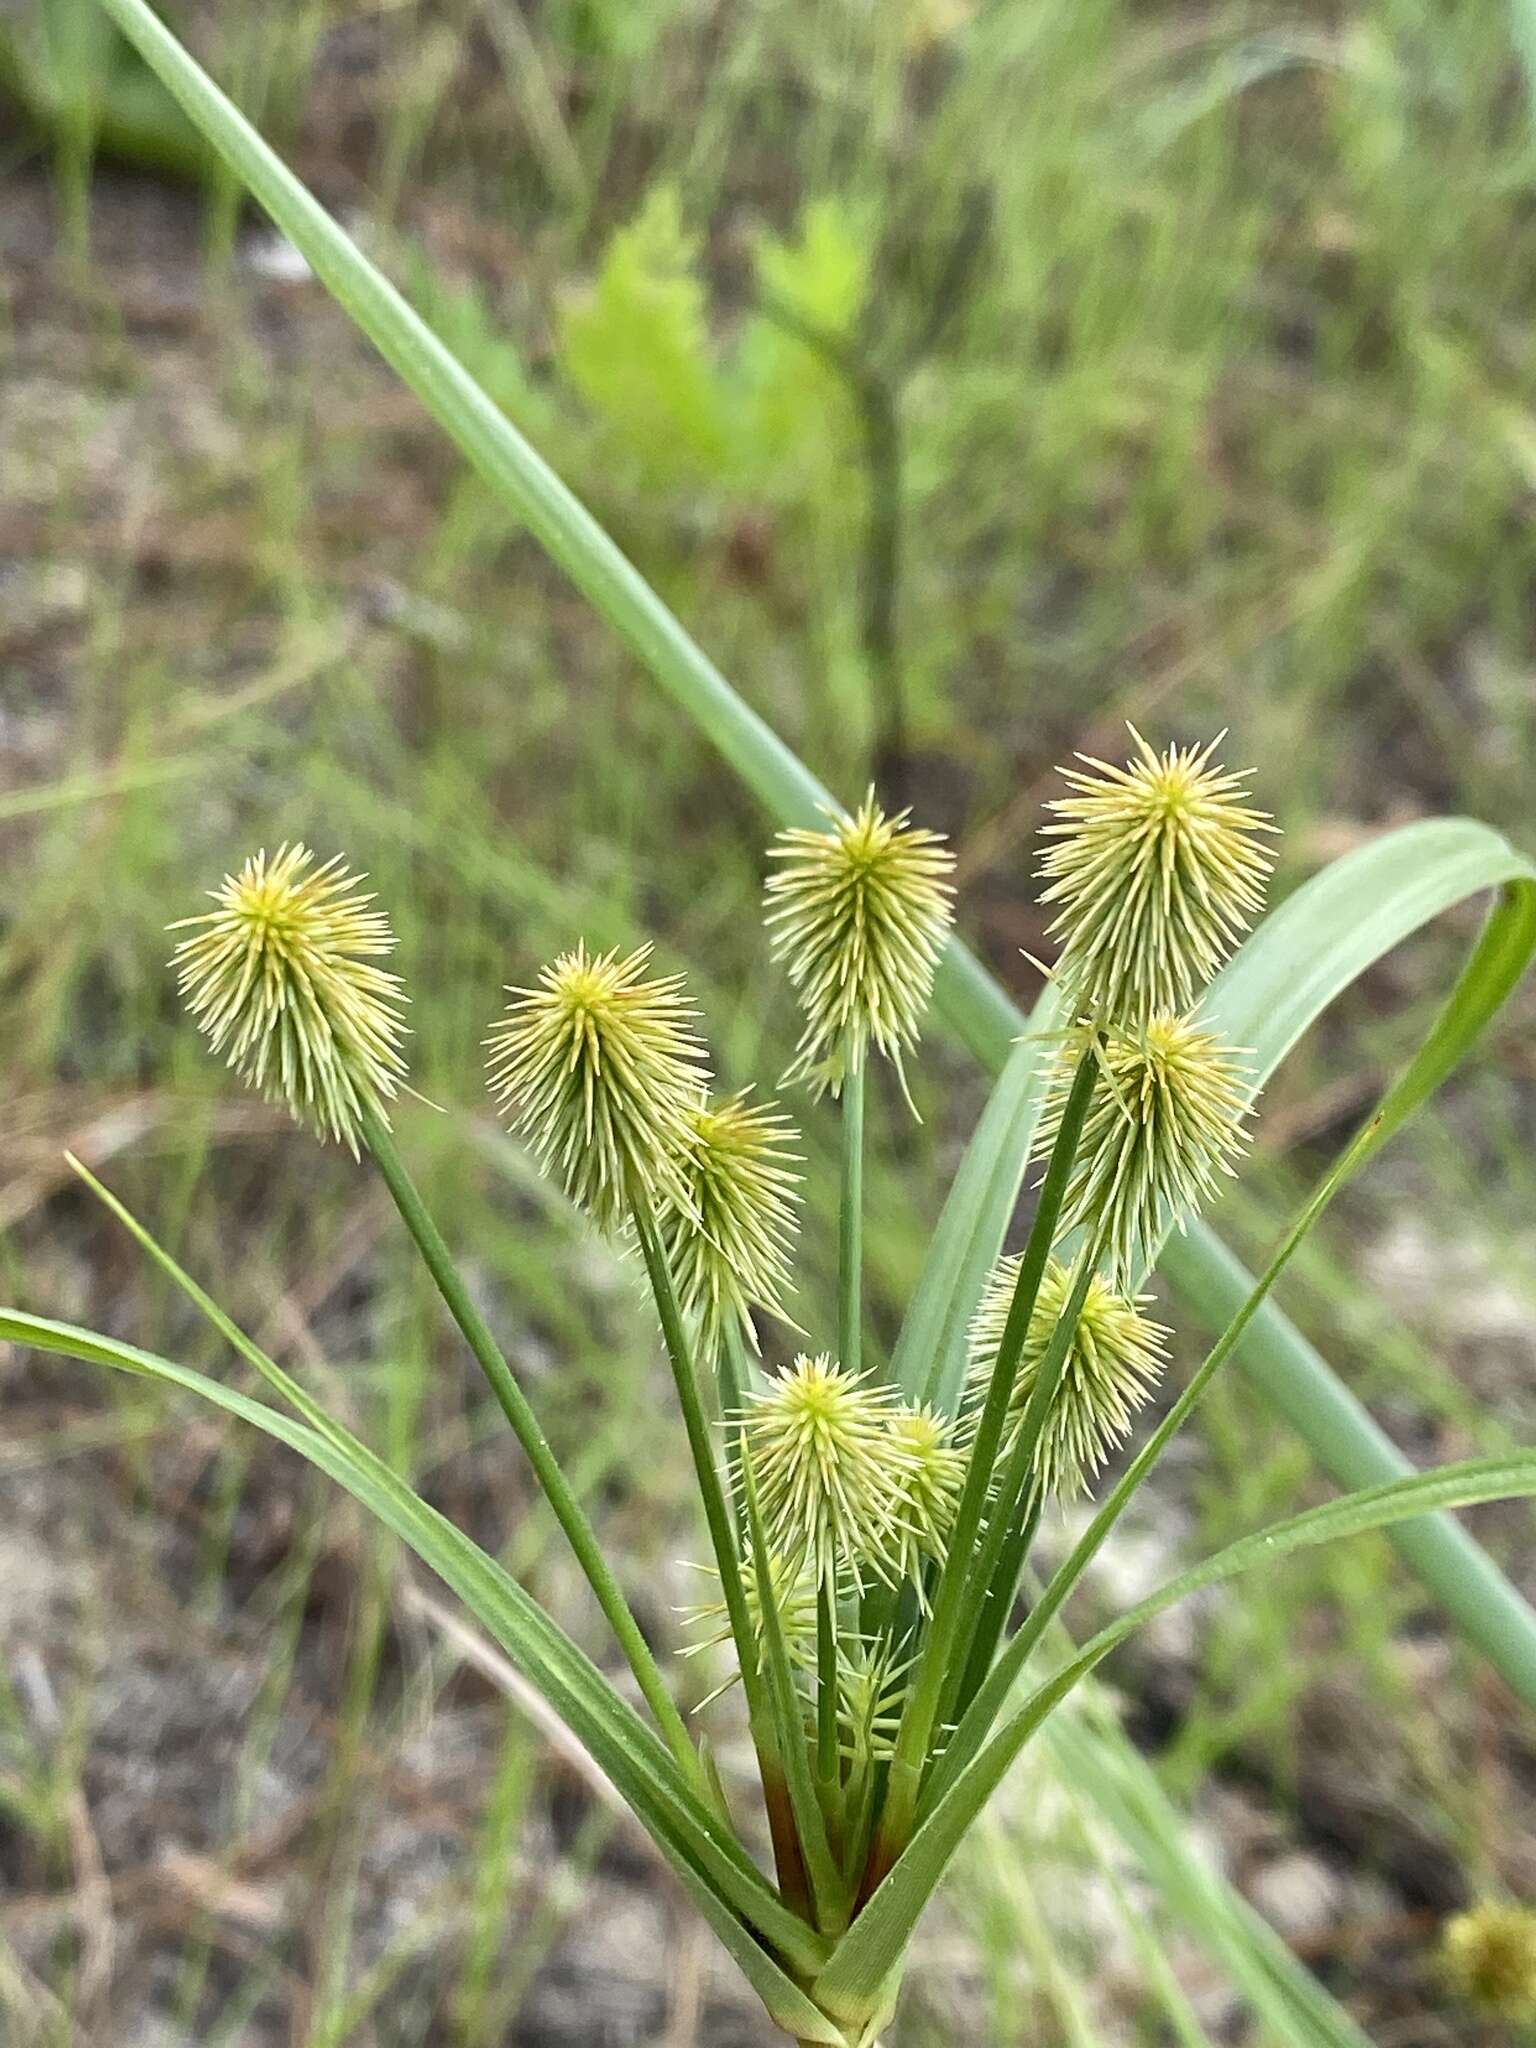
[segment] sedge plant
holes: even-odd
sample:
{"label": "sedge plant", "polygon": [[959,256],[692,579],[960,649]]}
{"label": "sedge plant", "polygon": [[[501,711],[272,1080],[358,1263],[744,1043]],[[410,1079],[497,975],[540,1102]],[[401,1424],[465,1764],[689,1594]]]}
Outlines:
{"label": "sedge plant", "polygon": [[[320,865],[302,845],[256,854],[212,892],[213,909],[177,921],[174,964],[189,1016],[239,1076],[376,1170],[550,1504],[633,1684],[617,1686],[496,1561],[431,1507],[246,1334],[90,1174],[82,1175],[267,1385],[268,1403],[106,1336],[20,1312],[0,1313],[0,1336],[186,1387],[287,1443],[352,1492],[449,1584],[603,1767],[788,2036],[837,2048],[872,2048],[892,2016],[915,1927],[962,1841],[1013,1761],[1105,1656],[1172,1601],[1302,1547],[1461,1504],[1536,1492],[1536,1453],[1459,1464],[1339,1497],[1208,1558],[1065,1654],[1058,1615],[1337,1187],[1426,1096],[1462,1042],[1449,1026],[1432,1035],[1304,1206],[1209,1354],[1125,1462],[1081,1536],[1028,1600],[1038,1531],[1123,1456],[1162,1380],[1168,1347],[1141,1283],[1167,1233],[1184,1229],[1240,1160],[1258,1076],[1209,1008],[1208,984],[1261,906],[1271,826],[1208,748],[1154,752],[1138,736],[1124,768],[1088,762],[1054,810],[1041,869],[1060,947],[1043,1026],[1020,1044],[1044,1108],[1025,1147],[1038,1169],[1021,1244],[953,1291],[968,1328],[962,1372],[930,1371],[920,1392],[865,1347],[861,1167],[865,1094],[887,1068],[903,1100],[954,910],[945,842],[876,800],[779,837],[764,894],[768,938],[801,1012],[799,1047],[783,1084],[833,1101],[841,1124],[837,1293],[829,1328],[806,1330],[793,1288],[802,1163],[786,1112],[744,1090],[715,1094],[700,1020],[680,974],[655,972],[648,946],[596,955],[581,942],[514,987],[486,1039],[493,1102],[539,1164],[643,1275],[691,1464],[706,1552],[691,1642],[669,1671],[634,1619],[620,1558],[608,1554],[412,1178],[390,1121],[406,1085],[406,1003],[388,918],[338,856]],[[756,1764],[750,1795],[720,1779],[714,1725],[739,1695]],[[726,1660],[723,1682],[688,1709],[689,1656]]]}

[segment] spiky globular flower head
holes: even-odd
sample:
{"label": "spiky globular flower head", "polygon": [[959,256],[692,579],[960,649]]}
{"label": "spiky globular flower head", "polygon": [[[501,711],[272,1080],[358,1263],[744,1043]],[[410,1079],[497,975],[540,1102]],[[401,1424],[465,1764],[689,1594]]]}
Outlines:
{"label": "spiky globular flower head", "polygon": [[1055,973],[1070,994],[1071,1007],[1102,1022],[1141,1026],[1157,1013],[1187,1009],[1260,909],[1272,856],[1262,837],[1276,829],[1247,800],[1248,773],[1230,773],[1210,760],[1219,738],[1203,748],[1170,746],[1159,756],[1132,726],[1135,756],[1121,768],[1079,755],[1092,773],[1062,770],[1074,793],[1047,806],[1057,820],[1042,829],[1051,843],[1041,860],[1042,904],[1061,906],[1051,931],[1064,942]]}
{"label": "spiky globular flower head", "polygon": [[[817,1586],[804,1561],[770,1553],[768,1576],[790,1663],[803,1669],[814,1665],[817,1612]],[[684,1626],[698,1632],[697,1639],[686,1646],[682,1654],[690,1657],[718,1648],[737,1649],[723,1596],[684,1609]],[[761,1644],[764,1630],[764,1616],[755,1561],[749,1554],[741,1560],[742,1588],[754,1639]],[[701,1711],[740,1678],[739,1668],[699,1706]],[[693,1567],[719,1586],[719,1575],[715,1566],[699,1565]]]}
{"label": "spiky globular flower head", "polygon": [[371,963],[392,951],[395,942],[387,919],[338,855],[318,867],[306,846],[285,844],[271,857],[261,850],[211,893],[214,911],[176,921],[169,929],[188,933],[177,943],[172,960],[185,1006],[215,1052],[227,1051],[227,1063],[268,1098],[283,1102],[295,1116],[347,1144],[356,1156],[359,1119],[366,1108],[381,1115],[406,1068],[401,1054],[403,993],[400,979]]}
{"label": "spiky globular flower head", "polygon": [[[1242,1149],[1247,1106],[1246,1071],[1240,1053],[1190,1015],[1157,1014],[1141,1028],[1109,1030],[1098,1043],[1099,1074],[1083,1127],[1063,1206],[1062,1232],[1083,1225],[1108,1260],[1114,1279],[1129,1284],[1171,1223],[1180,1225],[1211,1195]],[[1047,1156],[1060,1126],[1081,1040],[1070,1033],[1060,1047],[1037,1139],[1037,1153]]]}
{"label": "spiky globular flower head", "polygon": [[901,1070],[903,1054],[917,1042],[920,1020],[930,997],[935,967],[952,923],[951,855],[939,834],[909,825],[910,811],[887,817],[870,790],[855,816],[834,817],[829,831],[789,830],[779,834],[768,857],[783,864],[765,885],[765,919],[774,956],[784,961],[804,1011],[804,1028],[788,1078],[808,1078],[817,1089],[839,1093],[845,1075],[861,1069],[870,1042]]}
{"label": "spiky globular flower head", "polygon": [[681,1169],[693,1142],[693,1120],[707,1076],[682,976],[645,978],[652,950],[648,944],[621,958],[617,950],[593,956],[582,943],[540,971],[537,987],[507,989],[514,999],[489,1036],[488,1078],[495,1099],[529,1143],[542,1168],[558,1172],[569,1194],[603,1230],[616,1231],[624,1222],[636,1186],[653,1199],[689,1204]]}
{"label": "spiky globular flower head", "polygon": [[913,1582],[922,1596],[924,1568],[929,1559],[942,1565],[964,1482],[965,1458],[946,1419],[926,1406],[902,1407],[890,1415],[889,1430],[905,1459],[893,1515],[891,1574],[898,1582]]}
{"label": "spiky globular flower head", "polygon": [[1471,2006],[1513,2021],[1536,2021],[1536,1909],[1509,1902],[1488,1900],[1452,1917],[1444,1926],[1441,1952],[1444,1965],[1456,1989]]}
{"label": "spiky globular flower head", "polygon": [[717,1363],[725,1332],[733,1322],[756,1349],[751,1310],[754,1304],[784,1319],[783,1295],[791,1289],[790,1261],[800,1200],[793,1126],[772,1106],[752,1105],[743,1093],[711,1103],[698,1103],[688,1113],[691,1142],[682,1160],[683,1197],[666,1197],[657,1214],[680,1301],[698,1329],[703,1358]]}
{"label": "spiky globular flower head", "polygon": [[[1115,1446],[1128,1437],[1134,1413],[1148,1397],[1164,1365],[1167,1331],[1144,1313],[1146,1297],[1126,1298],[1096,1273],[1090,1280],[1054,1401],[1039,1440],[1034,1471],[1042,1496],[1068,1500],[1086,1489]],[[1072,1296],[1075,1269],[1052,1258],[1043,1273],[1009,1396],[1003,1442],[1004,1457],[1015,1444],[1048,1347]],[[986,1397],[1018,1279],[1021,1257],[1014,1255],[1001,1260],[991,1276],[969,1330],[965,1413],[972,1423]]]}
{"label": "spiky globular flower head", "polygon": [[896,1660],[891,1644],[877,1648],[863,1641],[844,1639],[839,1648],[837,1679],[840,1754],[859,1773],[873,1764],[889,1760],[894,1751],[910,1675],[912,1659]]}
{"label": "spiky globular flower head", "polygon": [[800,1355],[789,1370],[752,1396],[744,1420],[747,1453],[770,1549],[788,1558],[804,1559],[818,1586],[834,1584],[841,1575],[860,1583],[866,1567],[888,1577],[894,1515],[911,1458],[889,1429],[895,1392],[871,1384],[869,1375],[847,1372],[826,1355]]}

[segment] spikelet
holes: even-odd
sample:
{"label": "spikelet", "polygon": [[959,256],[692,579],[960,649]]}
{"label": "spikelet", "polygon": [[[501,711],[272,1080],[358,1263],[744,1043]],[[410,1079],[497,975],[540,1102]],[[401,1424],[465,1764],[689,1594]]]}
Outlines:
{"label": "spikelet", "polygon": [[488,1079],[495,1101],[529,1143],[543,1171],[558,1173],[567,1191],[601,1229],[613,1233],[623,1225],[636,1186],[651,1200],[689,1206],[683,1167],[693,1143],[693,1122],[707,1074],[682,976],[645,979],[652,948],[646,944],[622,959],[616,950],[594,957],[582,943],[542,970],[535,988],[508,988],[514,1000],[489,1035]]}
{"label": "spikelet", "polygon": [[[789,1660],[796,1668],[814,1668],[817,1615],[817,1586],[802,1560],[770,1555],[768,1575]],[[729,1649],[734,1656],[737,1649],[723,1596],[684,1608],[683,1623],[698,1638],[686,1645],[682,1653],[687,1658],[720,1648]],[[740,1561],[742,1589],[754,1640],[760,1645],[765,1627],[755,1561],[749,1554]],[[698,1706],[700,1712],[740,1679],[740,1667]],[[719,1587],[719,1572],[713,1565],[690,1565]]]}
{"label": "spikelet", "polygon": [[875,1763],[889,1760],[894,1751],[911,1670],[911,1659],[897,1660],[889,1643],[878,1649],[863,1641],[845,1639],[841,1642],[837,1675],[840,1754],[857,1774]]}
{"label": "spikelet", "polygon": [[787,1080],[808,1079],[817,1092],[839,1093],[846,1074],[861,1070],[870,1043],[901,1070],[903,1055],[916,1044],[938,960],[952,924],[951,856],[940,835],[909,825],[910,811],[887,817],[870,791],[854,817],[835,817],[829,831],[789,830],[778,834],[768,856],[783,864],[765,886],[765,920],[774,957],[783,961],[800,1000],[806,1022]]}
{"label": "spikelet", "polygon": [[898,1582],[913,1582],[922,1600],[925,1565],[930,1561],[942,1565],[964,1482],[965,1454],[956,1444],[949,1423],[933,1410],[922,1405],[898,1409],[890,1418],[889,1431],[902,1452],[905,1465],[893,1514],[893,1539],[890,1576]]}
{"label": "spikelet", "polygon": [[[1097,1274],[1090,1280],[1053,1403],[1040,1436],[1034,1470],[1042,1496],[1067,1500],[1086,1490],[1114,1447],[1128,1436],[1135,1411],[1147,1400],[1164,1366],[1167,1331],[1143,1313],[1148,1297],[1126,1298]],[[1016,1443],[1041,1364],[1073,1291],[1074,1269],[1052,1258],[1043,1273],[1009,1396],[1002,1447],[1004,1459]],[[972,1426],[986,1396],[1018,1280],[1021,1258],[1015,1254],[1000,1261],[989,1280],[969,1329],[964,1415]]]}
{"label": "spikelet", "polygon": [[211,893],[216,910],[173,923],[171,931],[186,931],[171,959],[185,1006],[215,1052],[226,1052],[228,1065],[269,1099],[284,1103],[295,1117],[358,1152],[358,1124],[365,1107],[386,1120],[384,1108],[406,1070],[401,1054],[403,993],[400,979],[371,963],[392,951],[395,943],[388,921],[338,855],[316,868],[313,854],[301,844],[282,845],[271,859],[261,850]]}
{"label": "spikelet", "polygon": [[[1247,1110],[1246,1070],[1239,1053],[1191,1015],[1158,1014],[1139,1030],[1115,1029],[1105,1035],[1097,1053],[1102,1070],[1085,1119],[1063,1206],[1061,1232],[1083,1225],[1103,1255],[1117,1284],[1130,1285],[1168,1227],[1182,1225],[1213,1193],[1242,1151]],[[1057,1134],[1076,1064],[1077,1034],[1068,1034],[1059,1049],[1036,1140],[1037,1156],[1047,1157]]]}
{"label": "spikelet", "polygon": [[1074,793],[1047,806],[1056,818],[1041,834],[1052,842],[1041,859],[1042,904],[1061,906],[1050,931],[1063,942],[1055,972],[1067,993],[1069,1008],[1102,1023],[1142,1027],[1157,1013],[1186,1011],[1258,913],[1272,856],[1262,837],[1276,828],[1247,801],[1247,773],[1230,773],[1210,761],[1221,736],[1201,749],[1170,746],[1159,756],[1132,726],[1135,757],[1122,768],[1079,755],[1094,774],[1062,770]]}
{"label": "spikelet", "polygon": [[791,1290],[790,1262],[800,1201],[794,1129],[773,1105],[752,1105],[744,1093],[696,1106],[688,1112],[691,1142],[681,1161],[682,1195],[664,1198],[657,1218],[680,1301],[699,1333],[701,1360],[717,1364],[726,1329],[734,1324],[756,1350],[752,1306],[787,1320],[782,1297]]}
{"label": "spikelet", "polygon": [[889,1430],[894,1392],[871,1384],[869,1375],[848,1373],[827,1356],[799,1356],[789,1370],[750,1396],[743,1431],[771,1552],[805,1562],[818,1586],[835,1585],[841,1576],[860,1584],[866,1568],[888,1578],[896,1508],[911,1459]]}

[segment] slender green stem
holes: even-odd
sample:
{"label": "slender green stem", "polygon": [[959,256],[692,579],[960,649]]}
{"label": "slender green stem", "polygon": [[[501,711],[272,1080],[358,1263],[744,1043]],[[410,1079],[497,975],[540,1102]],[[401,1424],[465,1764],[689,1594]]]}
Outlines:
{"label": "slender green stem", "polygon": [[670,1265],[646,1194],[633,1186],[630,1192],[631,1212],[662,1328],[663,1337],[682,1416],[750,1710],[766,1704],[761,1695],[756,1640],[745,1593],[736,1532],[720,1478]]}
{"label": "slender green stem", "polygon": [[972,1633],[968,1656],[957,1692],[944,1708],[945,1723],[953,1722],[963,1715],[985,1680],[1018,1593],[1021,1578],[1040,1522],[1044,1504],[1037,1490],[1030,1496],[1025,1513],[1015,1514],[992,1577],[983,1596],[981,1608]]}
{"label": "slender green stem", "polygon": [[732,1322],[725,1330],[717,1363],[720,1412],[724,1435],[726,1461],[731,1483],[732,1498],[740,1504],[740,1444],[739,1429],[751,1372],[739,1331]]}
{"label": "slender green stem", "polygon": [[705,1777],[685,1724],[584,1511],[558,1463],[533,1410],[462,1279],[443,1238],[426,1209],[386,1125],[375,1110],[365,1106],[361,1120],[362,1136],[447,1308],[457,1324],[522,1447],[624,1653],[649,1708],[692,1784],[705,1786]]}
{"label": "slender green stem", "polygon": [[885,1804],[864,1885],[867,1896],[904,1845],[911,1828],[948,1671],[963,1619],[963,1605],[973,1551],[979,1534],[1016,1371],[1059,1222],[1067,1184],[1096,1077],[1096,1047],[1091,1041],[1080,1057],[1053,1147],[976,1431],[966,1477],[917,1670],[904,1707],[892,1761]]}
{"label": "slender green stem", "polygon": [[817,1721],[816,1772],[819,1790],[825,1805],[838,1783],[839,1769],[838,1753],[837,1672],[838,1633],[833,1590],[824,1580],[817,1590]]}
{"label": "slender green stem", "polygon": [[1051,1578],[1002,1657],[983,1675],[924,1797],[925,1810],[942,1792],[966,1757],[978,1748],[1019,1672],[1167,1446],[1202,1397],[1212,1378],[1234,1351],[1290,1259],[1345,1180],[1372,1150],[1382,1118],[1379,1112],[1364,1127],[1304,1203],[1265,1270],[1203,1362],[1140,1451],[1134,1457],[1081,1538]]}
{"label": "slender green stem", "polygon": [[[1039,1517],[1038,1487],[1032,1515],[1021,1513],[1038,1465],[1039,1445],[1057,1396],[1096,1266],[1098,1246],[1085,1244],[1079,1252],[1073,1288],[1044,1352],[1013,1445],[992,1498],[980,1546],[968,1573],[961,1623],[941,1699],[941,1720],[951,1720],[972,1658],[988,1635],[991,1616],[997,1619],[986,1653],[988,1664]],[[1011,1580],[1005,1575],[1004,1558],[1015,1558]]]}
{"label": "slender green stem", "polygon": [[838,1322],[839,1362],[848,1372],[858,1373],[861,1365],[862,1305],[862,1232],[865,1066],[862,1062],[845,1077],[841,1098],[842,1136],[839,1224]]}
{"label": "slender green stem", "polygon": [[[803,1831],[785,1810],[781,1792],[793,1790],[792,1765],[785,1746],[793,1739],[803,1747],[801,1732],[779,1729],[771,1688],[773,1673],[764,1671],[743,1582],[735,1522],[722,1487],[699,1392],[694,1364],[666,1251],[645,1192],[632,1185],[629,1204],[658,1313],[733,1636],[781,1887],[786,1902],[799,1909],[811,1856]],[[767,1558],[754,1564],[759,1573],[759,1605],[765,1621],[777,1615]],[[817,1892],[818,1910],[825,1903]]]}
{"label": "slender green stem", "polygon": [[743,1506],[756,1573],[770,1592],[761,1604],[764,1660],[775,1725],[779,1731],[783,1781],[797,1837],[798,1866],[808,1885],[818,1929],[836,1935],[847,1927],[851,1892],[833,1854],[825,1816],[814,1780],[805,1732],[803,1703],[794,1682],[777,1601],[772,1595],[770,1563],[750,1460],[742,1455]]}

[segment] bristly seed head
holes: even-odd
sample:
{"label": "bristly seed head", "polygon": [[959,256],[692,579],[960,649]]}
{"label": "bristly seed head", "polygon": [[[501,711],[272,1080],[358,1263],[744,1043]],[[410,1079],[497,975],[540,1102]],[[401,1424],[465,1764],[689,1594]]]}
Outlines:
{"label": "bristly seed head", "polygon": [[905,1461],[893,1514],[891,1573],[898,1583],[913,1582],[922,1599],[924,1568],[928,1560],[943,1564],[965,1476],[965,1453],[954,1443],[952,1430],[946,1419],[925,1405],[898,1409],[890,1418],[889,1430]]}
{"label": "bristly seed head", "polygon": [[[1239,1053],[1189,1015],[1157,1014],[1138,1030],[1115,1029],[1097,1043],[1101,1072],[1086,1116],[1063,1207],[1061,1231],[1083,1225],[1106,1257],[1116,1283],[1134,1284],[1140,1261],[1150,1257],[1166,1228],[1183,1222],[1209,1198],[1242,1150],[1248,1102],[1245,1068]],[[1068,1033],[1059,1050],[1037,1137],[1037,1155],[1048,1156],[1069,1093],[1081,1040]]]}
{"label": "bristly seed head", "polygon": [[227,1049],[228,1064],[267,1098],[284,1103],[296,1117],[358,1152],[358,1124],[365,1107],[381,1116],[406,1069],[400,1050],[404,996],[399,978],[369,963],[392,952],[395,942],[387,919],[338,856],[316,868],[306,846],[284,844],[271,859],[261,850],[211,893],[216,910],[176,921],[169,929],[189,933],[175,947],[172,961],[185,1007],[216,1053]]}
{"label": "bristly seed head", "polygon": [[[768,1576],[789,1660],[794,1667],[813,1667],[817,1611],[817,1585],[808,1573],[804,1561],[770,1554]],[[718,1648],[738,1649],[730,1626],[727,1604],[721,1596],[684,1609],[684,1626],[698,1632],[698,1639],[686,1645],[682,1653],[687,1658]],[[764,1616],[755,1561],[749,1554],[740,1561],[742,1589],[754,1638],[760,1645],[764,1630]],[[701,1712],[740,1678],[739,1668],[698,1707]],[[719,1573],[714,1565],[692,1566],[719,1585]]]}
{"label": "bristly seed head", "polygon": [[774,957],[783,960],[804,1012],[805,1025],[788,1079],[808,1079],[817,1091],[839,1092],[846,1074],[861,1069],[870,1042],[900,1070],[904,1052],[914,1046],[952,919],[951,855],[940,835],[909,825],[909,810],[890,818],[879,808],[872,788],[854,817],[834,817],[830,831],[788,830],[779,834],[768,856],[785,864],[765,884],[765,918]]}
{"label": "bristly seed head", "polygon": [[488,1078],[495,1100],[529,1142],[543,1170],[557,1170],[570,1196],[607,1232],[622,1227],[636,1186],[656,1203],[666,1199],[688,1207],[682,1168],[694,1141],[693,1121],[707,1076],[704,1051],[693,1031],[695,1015],[679,975],[646,980],[649,944],[621,959],[616,949],[596,957],[582,943],[541,971],[537,988],[508,988],[514,1000],[489,1035]]}
{"label": "bristly seed head", "polygon": [[866,1567],[887,1578],[894,1517],[911,1458],[889,1429],[894,1392],[837,1366],[829,1356],[801,1356],[766,1389],[752,1394],[744,1422],[746,1446],[771,1551],[788,1558],[805,1560],[818,1585],[834,1584],[841,1575],[860,1583]]}
{"label": "bristly seed head", "polygon": [[[1096,1273],[1090,1281],[1053,1403],[1040,1437],[1034,1468],[1042,1496],[1067,1500],[1087,1489],[1113,1449],[1128,1436],[1135,1411],[1147,1400],[1164,1366],[1167,1331],[1144,1313],[1145,1296],[1127,1299]],[[1052,1258],[1042,1276],[1008,1402],[1002,1453],[1005,1458],[1017,1439],[1044,1357],[1073,1292],[1074,1269]],[[1021,1258],[1004,1257],[992,1274],[969,1329],[965,1415],[972,1425],[987,1394],[1017,1283]]]}
{"label": "bristly seed head", "polygon": [[681,1161],[682,1198],[667,1197],[657,1214],[680,1302],[699,1332],[702,1360],[715,1364],[728,1326],[735,1324],[755,1350],[752,1306],[787,1320],[782,1297],[792,1289],[790,1263],[800,1201],[794,1129],[773,1105],[753,1106],[744,1093],[714,1102],[696,1104],[688,1113],[690,1144]]}
{"label": "bristly seed head", "polygon": [[1273,857],[1262,836],[1275,831],[1266,814],[1250,807],[1244,786],[1251,771],[1232,773],[1210,763],[1219,738],[1201,749],[1170,746],[1159,756],[1132,726],[1135,757],[1122,768],[1079,755],[1096,774],[1062,771],[1075,793],[1048,805],[1058,820],[1042,828],[1051,843],[1041,860],[1042,904],[1061,906],[1051,931],[1064,942],[1056,970],[1073,1010],[1104,1024],[1145,1025],[1155,1013],[1186,1010],[1258,914]]}

